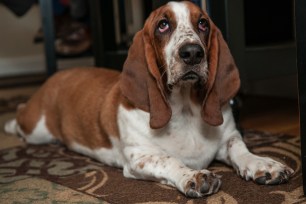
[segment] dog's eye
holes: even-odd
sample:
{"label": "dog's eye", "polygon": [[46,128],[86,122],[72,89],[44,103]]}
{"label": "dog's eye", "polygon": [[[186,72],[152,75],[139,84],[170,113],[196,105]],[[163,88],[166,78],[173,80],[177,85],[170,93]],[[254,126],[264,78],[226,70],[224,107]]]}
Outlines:
{"label": "dog's eye", "polygon": [[161,33],[163,33],[169,30],[170,26],[169,27],[169,22],[165,19],[163,20],[161,20],[158,25],[158,28]]}
{"label": "dog's eye", "polygon": [[205,19],[203,18],[199,20],[198,25],[199,30],[205,32],[208,30],[208,21]]}

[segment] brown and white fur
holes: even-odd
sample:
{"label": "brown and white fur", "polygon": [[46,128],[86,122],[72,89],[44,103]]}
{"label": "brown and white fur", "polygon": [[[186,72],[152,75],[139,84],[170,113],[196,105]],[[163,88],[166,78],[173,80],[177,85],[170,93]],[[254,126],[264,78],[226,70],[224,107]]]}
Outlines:
{"label": "brown and white fur", "polygon": [[233,167],[242,178],[261,184],[278,184],[286,182],[293,173],[292,169],[270,158],[257,156],[249,152],[235,124],[228,101],[238,92],[240,84],[238,71],[221,33],[205,12],[190,2],[172,2],[152,12],[142,30],[137,33],[131,46],[122,73],[103,69],[75,69],[59,72],[49,79],[27,103],[19,106],[16,119],[6,123],[5,130],[11,133],[19,133],[28,143],[39,144],[60,141],[72,150],[91,157],[106,164],[122,168],[125,177],[139,179],[152,180],[173,186],[189,197],[200,197],[217,192],[221,185],[221,177],[205,169],[215,159],[221,161]]}

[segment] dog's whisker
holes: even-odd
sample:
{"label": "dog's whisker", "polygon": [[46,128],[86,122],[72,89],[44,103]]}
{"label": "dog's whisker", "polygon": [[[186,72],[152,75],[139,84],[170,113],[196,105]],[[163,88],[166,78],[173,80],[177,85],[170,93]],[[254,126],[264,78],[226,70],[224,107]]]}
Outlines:
{"label": "dog's whisker", "polygon": [[164,75],[165,75],[167,71],[165,70],[164,70],[161,75],[161,79],[162,79]]}

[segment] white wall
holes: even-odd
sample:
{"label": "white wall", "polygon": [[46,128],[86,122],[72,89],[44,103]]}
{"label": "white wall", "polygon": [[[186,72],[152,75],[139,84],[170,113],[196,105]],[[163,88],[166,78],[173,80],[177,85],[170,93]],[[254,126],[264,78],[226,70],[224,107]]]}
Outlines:
{"label": "white wall", "polygon": [[[38,5],[34,5],[24,16],[20,17],[15,16],[13,13],[1,4],[0,5],[0,78],[8,76],[25,75],[36,73],[45,73],[46,69],[43,43],[35,44],[32,42],[36,33],[41,26],[41,19],[39,7]],[[59,69],[61,69],[79,66],[94,66],[93,57],[87,57],[68,59],[63,59],[57,60]]]}
{"label": "white wall", "polygon": [[37,31],[40,27],[40,12],[38,6],[33,6],[24,16],[20,17],[15,16],[13,13],[1,4],[0,5],[0,77],[26,73],[40,72],[44,71],[44,49],[42,43],[38,44],[33,44],[33,38]]}

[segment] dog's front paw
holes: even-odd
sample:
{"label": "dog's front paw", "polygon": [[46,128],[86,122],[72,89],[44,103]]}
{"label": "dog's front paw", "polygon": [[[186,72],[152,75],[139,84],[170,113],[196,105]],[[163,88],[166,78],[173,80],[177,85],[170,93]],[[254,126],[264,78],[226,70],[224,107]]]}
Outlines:
{"label": "dog's front paw", "polygon": [[238,173],[244,178],[247,180],[253,179],[257,184],[268,185],[275,185],[284,183],[288,182],[289,178],[293,175],[294,171],[294,170],[272,159],[265,157],[261,157],[253,155],[249,155],[248,157],[244,158],[244,161],[245,165],[242,165],[239,169]]}
{"label": "dog's front paw", "polygon": [[184,190],[186,196],[191,197],[201,197],[215,193],[218,191],[221,185],[221,176],[215,174],[206,170],[201,170],[203,171],[198,171],[192,174],[190,179],[189,177],[185,183]]}

